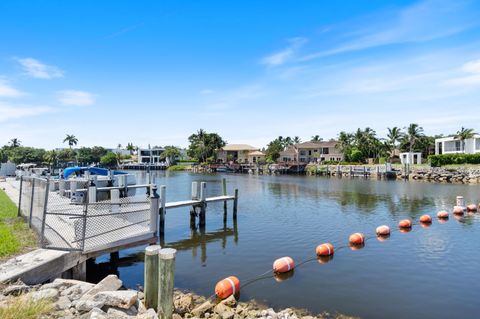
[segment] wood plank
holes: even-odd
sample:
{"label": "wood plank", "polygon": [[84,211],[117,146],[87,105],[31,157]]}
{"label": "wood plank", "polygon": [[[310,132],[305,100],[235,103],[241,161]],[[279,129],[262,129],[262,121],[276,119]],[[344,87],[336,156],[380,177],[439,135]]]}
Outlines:
{"label": "wood plank", "polygon": [[201,204],[201,201],[199,200],[184,200],[186,201],[182,201],[170,202],[165,204],[165,208],[175,208],[179,207],[196,205]]}

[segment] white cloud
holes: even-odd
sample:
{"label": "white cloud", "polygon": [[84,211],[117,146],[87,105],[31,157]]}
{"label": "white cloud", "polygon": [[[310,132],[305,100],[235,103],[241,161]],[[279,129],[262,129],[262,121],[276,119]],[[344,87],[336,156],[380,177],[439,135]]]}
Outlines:
{"label": "white cloud", "polygon": [[270,66],[276,66],[281,65],[293,58],[296,53],[300,47],[304,45],[307,41],[307,39],[302,37],[298,37],[287,40],[291,44],[287,48],[268,56],[263,58],[260,63]]}
{"label": "white cloud", "polygon": [[[445,82],[447,85],[460,86],[476,86],[480,85],[480,60],[474,60],[466,63],[461,66],[460,70],[464,73],[460,76],[456,77],[450,79]],[[467,73],[467,75],[464,74]]]}
{"label": "white cloud", "polygon": [[[343,29],[348,30],[343,34],[339,34],[337,38],[351,38],[342,43],[320,51],[303,56],[298,60],[305,61],[328,56],[386,45],[393,44],[429,41],[458,33],[478,25],[479,21],[476,17],[478,10],[470,9],[467,1],[454,1],[426,0],[415,4],[405,9],[394,12],[384,12],[362,19],[358,22],[348,22],[343,25]],[[352,29],[356,30],[353,34]]]}
{"label": "white cloud", "polygon": [[4,122],[8,120],[18,119],[26,117],[38,116],[46,113],[50,113],[54,111],[54,109],[48,106],[20,106],[9,104],[0,101],[0,122]]}
{"label": "white cloud", "polygon": [[85,91],[73,90],[65,90],[57,92],[59,97],[58,98],[61,103],[65,105],[78,106],[87,106],[91,105],[95,103],[95,96],[91,93]]}
{"label": "white cloud", "polygon": [[468,73],[480,74],[480,60],[473,60],[475,61],[470,61],[466,63],[462,66],[462,70]]}
{"label": "white cloud", "polygon": [[23,93],[11,86],[7,83],[7,81],[0,79],[0,97],[17,97],[23,95]]}
{"label": "white cloud", "polygon": [[34,78],[43,79],[51,79],[56,78],[63,77],[64,71],[56,66],[51,65],[47,65],[33,58],[14,58],[22,67],[26,74]]}

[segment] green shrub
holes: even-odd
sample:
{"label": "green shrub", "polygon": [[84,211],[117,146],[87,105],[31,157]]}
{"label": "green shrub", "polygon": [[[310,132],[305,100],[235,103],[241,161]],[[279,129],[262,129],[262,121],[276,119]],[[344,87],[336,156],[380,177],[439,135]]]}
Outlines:
{"label": "green shrub", "polygon": [[455,164],[480,164],[480,154],[443,154],[439,155],[430,155],[428,158],[429,162],[432,167],[438,167],[446,165]]}
{"label": "green shrub", "polygon": [[176,164],[178,165],[172,165],[168,167],[168,170],[171,171],[183,171],[187,169],[190,165],[180,164]]}

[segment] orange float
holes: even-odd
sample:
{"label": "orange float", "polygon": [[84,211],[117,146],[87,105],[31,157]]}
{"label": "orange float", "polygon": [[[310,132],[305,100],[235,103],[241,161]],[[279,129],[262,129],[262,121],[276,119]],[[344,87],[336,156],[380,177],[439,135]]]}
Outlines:
{"label": "orange float", "polygon": [[378,235],[377,238],[378,241],[383,242],[387,240],[390,236],[391,235]]}
{"label": "orange float", "polygon": [[379,236],[386,236],[390,235],[390,229],[387,225],[383,225],[376,228],[376,234]]}
{"label": "orange float", "polygon": [[437,218],[442,219],[448,219],[449,217],[449,215],[447,211],[439,211],[437,214]]}
{"label": "orange float", "polygon": [[273,269],[275,273],[284,273],[294,269],[294,262],[292,258],[290,257],[284,257],[277,259],[273,264]]}
{"label": "orange float", "polygon": [[360,233],[355,233],[351,235],[350,234],[349,240],[350,244],[355,245],[360,245],[364,244],[365,238],[364,234]]}
{"label": "orange float", "polygon": [[464,208],[461,206],[454,206],[453,211],[453,213],[459,215],[463,215],[464,213]]}
{"label": "orange float", "polygon": [[420,221],[421,223],[430,224],[432,221],[432,219],[430,215],[426,214],[420,217]]}
{"label": "orange float", "polygon": [[406,219],[399,221],[399,228],[404,229],[408,229],[412,227],[412,223],[411,220],[407,219]]}
{"label": "orange float", "polygon": [[282,282],[289,279],[290,278],[294,275],[294,270],[284,273],[275,273],[274,276],[275,281],[280,282]]}
{"label": "orange float", "polygon": [[323,264],[325,264],[332,260],[334,256],[332,255],[328,255],[330,256],[318,256],[318,260],[317,258],[318,263]]}
{"label": "orange float", "polygon": [[318,245],[316,248],[316,252],[317,256],[329,256],[334,254],[334,248],[332,244],[330,243],[323,243],[325,244]]}
{"label": "orange float", "polygon": [[229,296],[234,295],[240,291],[240,282],[238,278],[234,276],[230,276],[218,282],[215,287],[215,293],[219,298],[224,299],[228,298]]}
{"label": "orange float", "polygon": [[475,204],[471,204],[467,206],[467,211],[470,212],[477,212],[477,206]]}

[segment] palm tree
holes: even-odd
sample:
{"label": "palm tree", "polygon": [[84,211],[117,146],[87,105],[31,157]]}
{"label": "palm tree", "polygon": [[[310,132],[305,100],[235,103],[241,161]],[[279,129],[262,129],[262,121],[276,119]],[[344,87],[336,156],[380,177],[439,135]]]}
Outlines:
{"label": "palm tree", "polygon": [[418,125],[419,124],[411,123],[406,130],[406,134],[404,135],[407,140],[409,144],[409,152],[412,152],[416,142],[424,135],[423,132],[423,128]]}
{"label": "palm tree", "polygon": [[301,140],[299,136],[295,136],[293,139],[293,143],[296,144],[302,143],[301,142]]}
{"label": "palm tree", "polygon": [[21,145],[21,141],[17,138],[12,138],[9,143],[11,144],[9,145],[13,148],[18,147]]}
{"label": "palm tree", "polygon": [[461,130],[457,132],[454,138],[460,140],[462,143],[462,151],[465,152],[465,140],[468,139],[473,138],[475,134],[474,130],[470,128],[471,129],[467,129],[463,127],[461,127]]}
{"label": "palm tree", "polygon": [[51,166],[55,166],[56,163],[58,159],[58,155],[55,150],[50,150],[52,151],[47,151],[44,156],[44,160],[47,164]]}
{"label": "palm tree", "polygon": [[388,142],[394,147],[396,147],[397,143],[398,142],[399,142],[403,134],[400,128],[395,126],[396,127],[390,128],[388,128],[388,132],[387,136],[388,138]]}
{"label": "palm tree", "polygon": [[67,134],[65,139],[63,141],[64,144],[66,141],[71,149],[73,145],[77,145],[78,141],[78,139],[72,134],[73,135]]}
{"label": "palm tree", "polygon": [[135,145],[134,147],[133,143],[127,143],[126,149],[130,152],[130,155],[132,155],[135,150]]}
{"label": "palm tree", "polygon": [[311,137],[311,142],[319,142],[323,140],[319,135],[315,135]]}

